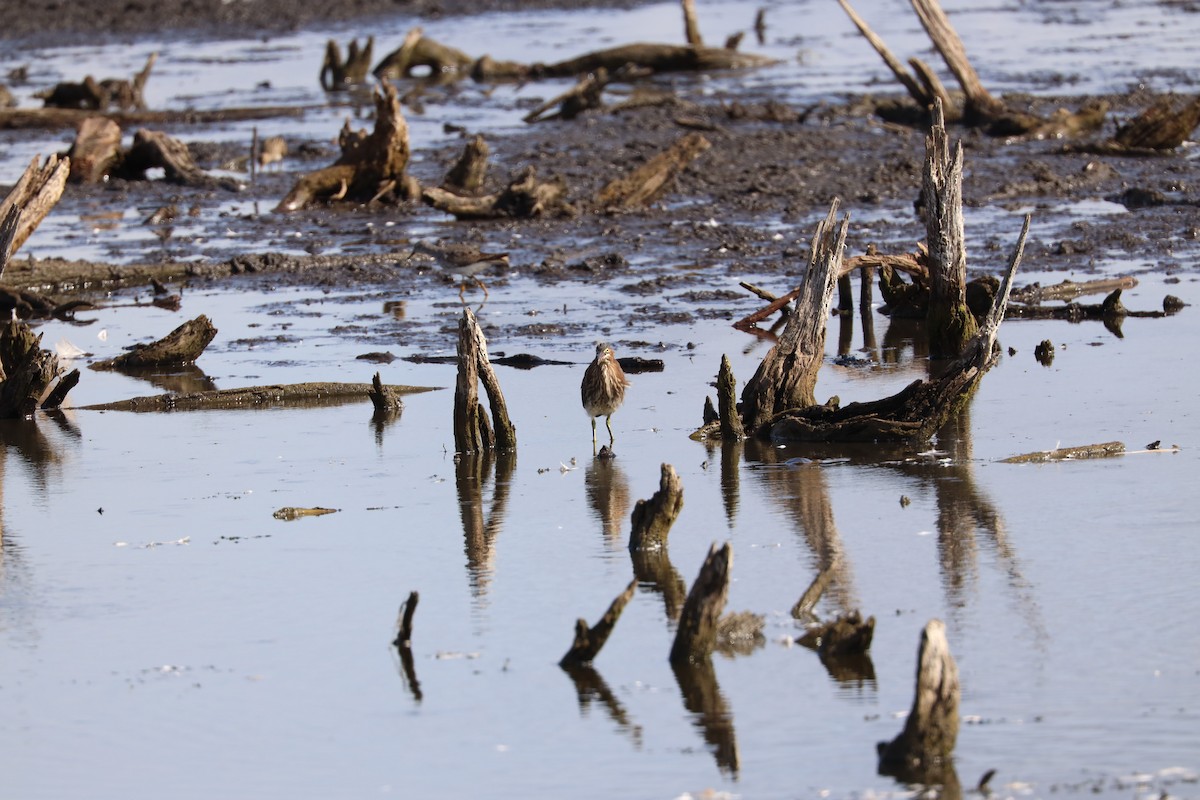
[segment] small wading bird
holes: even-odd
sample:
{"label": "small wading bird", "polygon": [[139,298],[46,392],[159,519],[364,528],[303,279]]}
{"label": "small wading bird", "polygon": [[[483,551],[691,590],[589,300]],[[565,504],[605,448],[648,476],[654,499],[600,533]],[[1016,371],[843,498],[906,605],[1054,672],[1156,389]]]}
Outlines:
{"label": "small wading bird", "polygon": [[585,371],[581,386],[581,398],[584,409],[591,419],[594,452],[596,444],[596,418],[602,415],[606,416],[606,424],[610,437],[610,447],[616,442],[611,426],[611,416],[623,402],[626,388],[630,385],[610,346],[604,342],[596,345],[596,354],[594,359]]}
{"label": "small wading bird", "polygon": [[260,168],[264,168],[269,164],[278,162],[280,165],[288,152],[286,141],[282,136],[273,136],[264,140],[260,146],[260,151],[258,155],[258,164]]}
{"label": "small wading bird", "polygon": [[483,290],[485,301],[488,297],[488,291],[486,286],[478,276],[480,272],[497,265],[507,267],[509,263],[509,253],[487,253],[472,245],[451,243],[433,243],[417,241],[408,257],[419,254],[432,258],[444,272],[462,277],[459,296],[465,302],[464,294],[468,280],[473,280]]}

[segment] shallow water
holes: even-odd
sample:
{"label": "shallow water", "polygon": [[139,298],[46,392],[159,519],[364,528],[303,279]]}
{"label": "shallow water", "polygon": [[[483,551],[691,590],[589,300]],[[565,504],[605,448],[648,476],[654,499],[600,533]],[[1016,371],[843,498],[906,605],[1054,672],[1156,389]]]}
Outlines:
{"label": "shallow water", "polygon": [[[874,744],[898,734],[910,704],[918,636],[928,619],[944,618],[964,689],[955,770],[967,788],[991,768],[996,797],[1198,795],[1200,739],[1196,569],[1196,391],[1188,353],[1200,325],[1192,308],[1167,319],[1127,319],[1120,339],[1096,323],[1007,321],[999,337],[1006,351],[959,422],[925,449],[712,448],[688,440],[723,353],[745,381],[768,347],[714,318],[645,330],[616,289],[571,283],[543,287],[517,273],[478,313],[483,324],[554,323],[584,335],[489,341],[492,352],[530,352],[573,365],[499,371],[521,444],[515,460],[460,470],[452,454],[452,366],[356,361],[367,350],[452,354],[459,310],[452,293],[187,289],[180,314],[114,299],[91,326],[42,325],[46,346],[65,338],[100,359],[205,312],[221,331],[198,365],[218,388],[312,380],[385,381],[447,388],[407,397],[401,418],[375,426],[367,403],[306,409],[144,414],[84,411],[0,427],[4,447],[0,563],[0,732],[5,798],[63,797],[606,796],[678,797],[710,790],[740,797],[905,796],[910,789],[875,773]],[[666,658],[673,634],[668,598],[645,581],[580,687],[557,666],[579,616],[594,622],[633,576],[626,546],[632,503],[655,492],[662,462],[680,472],[687,503],[671,535],[670,565],[690,585],[710,544],[731,541],[735,554],[729,608],[766,614],[765,644],[750,656],[716,658],[707,714],[687,705]],[[970,46],[988,84],[1027,86],[1059,47],[1069,48],[1081,91],[1109,91],[1165,73],[1138,67],[1138,47],[1162,32],[1162,65],[1186,66],[1182,32],[1200,17],[1170,6],[1050,4],[960,9],[954,20],[969,43],[1001,18],[1020,20],[1026,48]],[[269,41],[165,45],[151,104],[246,104],[257,81],[272,80],[273,102],[322,101],[314,85],[324,31]],[[846,91],[845,74],[880,77],[879,66],[832,4],[771,5],[772,43],[790,62],[753,80],[777,80],[798,98]],[[910,330],[876,315],[872,343],[854,323],[844,349],[833,322],[817,394],[849,401],[886,396],[926,373]],[[872,677],[834,677],[794,639],[803,631],[787,613],[819,568],[838,554],[839,577],[817,610],[824,619],[855,608],[877,618]],[[615,416],[618,459],[595,463],[576,394],[594,334],[615,340],[621,353],[663,358],[665,371],[634,376],[627,404]],[[546,59],[619,38],[611,12],[538,16]],[[1181,445],[1182,452],[1040,466],[999,464],[1016,453],[1110,440]],[[1193,272],[1167,279],[1114,253],[1100,258],[1098,273],[1138,273],[1141,284],[1123,296],[1128,308],[1157,308],[1167,292],[1200,304]],[[162,383],[87,370],[71,398],[76,406],[162,392]],[[861,5],[892,44],[905,53],[922,39],[898,2]],[[398,604],[418,589],[412,684],[390,643]],[[157,43],[69,54],[129,73]],[[646,38],[677,38],[675,9],[630,11]],[[701,6],[705,21],[752,20],[752,5]],[[338,513],[283,523],[271,515],[282,506],[325,506]],[[42,229],[27,247],[40,254],[88,254],[86,243],[58,250]],[[467,20],[468,30],[518,30],[528,18]],[[1050,368],[1036,363],[1032,348],[1049,338],[1058,351]],[[426,330],[417,348],[387,302]],[[339,110],[318,110],[301,125],[337,127]],[[245,75],[240,97],[222,97],[229,69]],[[47,53],[45,69],[70,77],[70,60]],[[700,275],[714,289],[734,283],[716,268]],[[839,351],[870,358],[870,365],[836,366]],[[6,150],[6,165],[29,157],[22,142]],[[1022,273],[1018,282],[1061,280],[1062,274]],[[343,335],[343,325],[378,331],[365,339]],[[1114,209],[1079,207],[1093,220]],[[758,303],[729,303],[739,317]],[[437,116],[413,130],[436,132]]]}

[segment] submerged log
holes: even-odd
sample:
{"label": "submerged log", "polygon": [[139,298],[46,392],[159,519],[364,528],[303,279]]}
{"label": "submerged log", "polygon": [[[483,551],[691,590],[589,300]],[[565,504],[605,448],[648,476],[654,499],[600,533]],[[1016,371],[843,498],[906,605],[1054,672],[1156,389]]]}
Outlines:
{"label": "submerged log", "polygon": [[[458,375],[456,383],[453,423],[456,452],[473,453],[494,449],[509,451],[516,448],[515,427],[509,419],[505,402],[498,381],[488,359],[486,341],[474,313],[465,308],[459,326],[458,351]],[[489,402],[494,430],[479,402],[478,382],[483,383]]]}
{"label": "submerged log", "polygon": [[775,59],[728,49],[682,45],[635,43],[587,53],[577,57],[552,64],[536,64],[531,68],[534,75],[542,77],[569,77],[595,71],[603,67],[611,72],[630,64],[653,73],[681,71],[705,72],[763,67],[776,63]]}
{"label": "submerged log", "polygon": [[902,732],[890,742],[880,742],[877,747],[880,774],[897,775],[908,782],[941,782],[921,780],[923,776],[939,772],[950,759],[956,743],[959,721],[958,711],[960,694],[957,666],[949,650],[944,623],[935,619],[924,627],[919,648],[914,701]]}
{"label": "submerged log", "polygon": [[827,322],[830,315],[833,291],[839,274],[848,226],[848,216],[835,226],[838,203],[835,199],[826,218],[818,226],[813,239],[810,260],[797,297],[795,311],[789,318],[779,342],[767,355],[742,392],[742,413],[745,426],[752,431],[757,430],[762,422],[788,409],[815,406],[814,392],[817,374],[822,363]]}
{"label": "submerged log", "polygon": [[800,640],[800,644],[814,649],[823,657],[836,658],[863,655],[868,652],[873,639],[875,620],[873,616],[864,620],[857,610],[841,616],[829,623],[818,624],[810,628]]}
{"label": "submerged log", "polygon": [[556,211],[563,206],[566,188],[562,181],[538,182],[534,165],[528,165],[515,175],[506,188],[500,192],[480,197],[466,197],[438,187],[426,187],[421,196],[426,203],[459,219],[534,218]]}
{"label": "submerged log", "polygon": [[347,56],[343,61],[339,45],[332,39],[328,40],[324,58],[319,75],[319,83],[325,91],[334,91],[345,90],[352,86],[365,84],[373,56],[374,36],[369,36],[364,46],[360,48],[357,38],[351,40],[347,48]]}
{"label": "submerged log", "polygon": [[[371,388],[371,384],[312,382],[306,383],[264,386],[129,398],[125,400],[79,407],[82,410],[148,412],[295,407],[323,407],[364,401]],[[403,394],[431,391],[436,387],[388,385],[388,389],[394,393]]]}
{"label": "submerged log", "polygon": [[1069,460],[1080,460],[1121,456],[1126,454],[1125,445],[1119,441],[1114,441],[1082,446],[1069,447],[1023,454],[1002,459],[1000,463],[1045,463]]}
{"label": "submerged log", "polygon": [[419,593],[413,590],[401,607],[397,628],[397,633],[393,641],[394,646],[407,649],[411,648],[413,624],[413,620],[419,600]]}
{"label": "submerged log", "polygon": [[572,666],[587,664],[593,661],[609,637],[623,610],[635,593],[638,583],[636,577],[620,595],[616,597],[600,620],[591,628],[583,618],[577,620],[574,640],[572,646],[559,662],[559,666],[566,669]]}
{"label": "submerged log", "polygon": [[966,303],[966,251],[962,204],[962,181],[963,159],[962,143],[958,143],[951,155],[941,101],[934,103],[932,127],[926,138],[926,155],[924,163],[922,197],[924,201],[930,283],[930,290],[926,321],[932,358],[950,358],[959,355],[977,332],[977,324]]}
{"label": "submerged log", "polygon": [[475,59],[456,49],[439,43],[423,35],[423,29],[418,27],[409,30],[400,48],[385,56],[373,70],[375,77],[381,80],[393,80],[412,77],[415,69],[424,67],[429,69],[433,75],[460,73],[466,75],[475,64]]}
{"label": "submerged log", "polygon": [[629,545],[630,551],[658,549],[666,547],[669,531],[683,507],[683,491],[682,484],[677,473],[671,465],[665,463],[661,464],[660,487],[650,500],[638,500],[631,515],[632,524]]}
{"label": "submerged log", "polygon": [[629,174],[613,180],[600,190],[594,203],[598,208],[608,211],[627,209],[649,204],[666,192],[675,176],[681,172],[702,153],[711,147],[711,143],[699,133],[692,132],[682,137],[664,151],[656,155]]}
{"label": "submerged log", "polygon": [[395,87],[385,82],[375,93],[375,127],[369,135],[366,131],[352,131],[348,119],[338,138],[342,153],[334,164],[301,177],[275,210],[282,212],[295,211],[318,202],[343,199],[355,202],[369,202],[389,194],[408,199],[419,197],[419,189],[405,171],[410,157],[410,147],[407,122],[403,116]]}
{"label": "submerged log", "polygon": [[670,656],[671,663],[677,665],[699,664],[708,661],[716,642],[719,620],[727,599],[733,555],[731,545],[727,543],[719,547],[714,543],[711,547],[684,604]]}
{"label": "submerged log", "polygon": [[[523,122],[530,123],[555,120],[570,120],[587,110],[597,109],[603,107],[602,94],[604,90],[623,70],[619,70],[610,78],[609,71],[602,67],[581,77],[578,83],[567,91],[541,104],[523,117]],[[557,107],[559,109],[553,113],[546,113]]]}
{"label": "submerged log", "polygon": [[91,364],[91,368],[98,370],[117,370],[152,366],[175,365],[187,365],[195,362],[218,332],[207,316],[201,315],[186,322],[161,339],[148,344],[138,344],[121,356]]}

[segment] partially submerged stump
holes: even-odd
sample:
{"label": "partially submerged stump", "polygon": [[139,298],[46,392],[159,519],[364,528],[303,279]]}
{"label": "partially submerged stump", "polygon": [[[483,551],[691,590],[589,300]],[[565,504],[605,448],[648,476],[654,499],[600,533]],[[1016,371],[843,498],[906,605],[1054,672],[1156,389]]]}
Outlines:
{"label": "partially submerged stump", "polygon": [[683,489],[678,474],[670,464],[662,463],[661,468],[660,487],[650,500],[638,500],[631,515],[632,524],[628,548],[632,551],[665,548],[669,532],[683,507]]}
{"label": "partially submerged stump", "polygon": [[[456,383],[453,424],[456,451],[460,453],[474,453],[494,449],[511,452],[516,446],[515,427],[510,420],[498,380],[488,359],[486,341],[474,313],[465,308],[459,326],[458,351],[458,375]],[[482,381],[488,397],[494,431],[479,400],[477,384]]]}
{"label": "partially submerged stump", "polygon": [[320,84],[325,91],[344,91],[353,86],[366,83],[373,55],[374,37],[369,35],[364,46],[360,47],[357,39],[351,40],[347,48],[347,57],[343,60],[340,48],[334,39],[327,40],[326,50],[319,76]]}
{"label": "partially submerged stump", "polygon": [[388,196],[409,199],[419,196],[419,187],[414,179],[406,174],[410,151],[407,122],[403,116],[395,87],[385,82],[375,93],[375,127],[369,135],[366,131],[352,131],[348,119],[339,136],[342,154],[334,164],[301,177],[275,209],[280,212],[294,211],[319,202],[342,200],[357,202],[373,202]]}
{"label": "partially submerged stump", "polygon": [[111,104],[122,110],[144,110],[146,106],[144,99],[144,88],[157,58],[157,52],[150,54],[142,70],[129,80],[109,78],[97,82],[90,74],[80,82],[62,82],[49,89],[34,94],[34,98],[43,99],[45,107],[105,111]]}
{"label": "partially submerged stump", "polygon": [[880,742],[877,747],[880,773],[895,776],[907,782],[940,783],[940,775],[948,766],[956,743],[959,721],[958,711],[960,694],[957,666],[950,652],[943,622],[934,619],[924,627],[919,648],[914,701],[902,732],[890,742]]}
{"label": "partially submerged stump", "polygon": [[464,196],[477,196],[482,192],[487,175],[489,148],[482,135],[476,135],[466,145],[463,152],[444,178],[441,188],[456,195]]}
{"label": "partially submerged stump", "polygon": [[202,315],[181,325],[160,340],[147,344],[139,344],[120,356],[91,364],[92,368],[98,370],[115,370],[170,365],[185,365],[194,363],[217,334],[217,330],[207,316]]}
{"label": "partially submerged stump", "polygon": [[385,56],[373,70],[374,76],[380,80],[394,80],[413,77],[414,70],[421,68],[429,68],[432,76],[462,74],[467,74],[475,66],[475,59],[456,49],[439,43],[423,35],[423,29],[418,27],[409,30],[400,48]]}
{"label": "partially submerged stump", "polygon": [[0,419],[16,419],[30,417],[61,372],[57,357],[51,352],[41,348],[41,334],[35,335],[26,323],[16,320],[9,320],[0,331]]}
{"label": "partially submerged stump", "polygon": [[595,626],[589,627],[585,619],[577,619],[574,640],[572,646],[559,662],[560,667],[567,668],[574,665],[588,664],[596,657],[614,628],[624,608],[633,597],[638,582],[636,578],[631,581],[623,592],[615,598],[601,619]]}
{"label": "partially submerged stump", "polygon": [[705,424],[689,436],[695,440],[704,440],[718,438],[726,442],[735,442],[744,438],[745,434],[740,413],[737,406],[737,387],[731,364],[727,355],[723,355],[716,384],[718,400],[717,409],[713,411],[712,418],[708,419],[711,400],[706,398]]}
{"label": "partially submerged stump", "polygon": [[755,430],[764,421],[786,410],[815,406],[814,390],[818,371],[823,360],[827,321],[830,315],[833,292],[840,269],[848,226],[848,216],[835,226],[838,203],[835,199],[826,218],[818,226],[813,241],[809,263],[796,299],[796,312],[790,316],[778,344],[769,351],[753,377],[748,381],[742,392],[742,412],[746,429]]}
{"label": "partially submerged stump", "polygon": [[922,197],[924,201],[930,282],[927,322],[931,356],[936,359],[957,356],[977,332],[977,324],[966,303],[966,248],[962,204],[963,150],[959,141],[951,155],[941,101],[934,102],[932,126],[926,138],[926,155],[924,163]]}
{"label": "partially submerged stump", "polygon": [[371,399],[376,417],[394,417],[403,410],[403,402],[398,394],[382,383],[380,374],[376,372],[373,376],[371,386],[368,395]]}
{"label": "partially submerged stump", "polygon": [[679,665],[698,664],[708,660],[716,643],[718,624],[727,598],[733,557],[731,544],[727,543],[719,547],[714,542],[684,603],[670,657],[671,664]]}

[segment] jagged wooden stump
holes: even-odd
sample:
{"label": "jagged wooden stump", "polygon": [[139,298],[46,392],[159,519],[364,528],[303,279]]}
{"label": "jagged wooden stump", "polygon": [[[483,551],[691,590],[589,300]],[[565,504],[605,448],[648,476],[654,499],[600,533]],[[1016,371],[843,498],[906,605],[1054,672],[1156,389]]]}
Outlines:
{"label": "jagged wooden stump", "polygon": [[632,526],[629,543],[629,550],[655,549],[665,547],[670,529],[683,507],[683,488],[678,475],[671,465],[664,463],[661,466],[660,487],[650,500],[638,500],[631,515]]}
{"label": "jagged wooden stump", "polygon": [[559,662],[560,666],[564,668],[574,665],[587,664],[594,660],[612,632],[624,608],[633,596],[638,584],[636,577],[619,596],[615,598],[603,616],[597,624],[589,628],[586,621],[581,618],[577,620],[574,640],[572,646]]}
{"label": "jagged wooden stump", "polygon": [[677,632],[670,654],[670,663],[681,665],[702,663],[708,660],[716,643],[719,620],[727,599],[733,555],[731,545],[727,543],[719,547],[715,542],[706,557],[699,573],[689,592],[680,616]]}
{"label": "jagged wooden stump", "polygon": [[[498,381],[488,359],[486,341],[474,313],[465,308],[459,326],[458,351],[458,374],[456,383],[453,424],[456,452],[473,453],[494,449],[509,451],[516,448],[515,427],[509,418],[506,405]],[[487,415],[479,401],[478,385],[481,381],[485,387],[492,413],[492,424],[489,424]]]}
{"label": "jagged wooden stump", "polygon": [[94,370],[113,370],[170,365],[187,365],[195,362],[215,337],[217,330],[206,315],[202,315],[181,325],[160,340],[147,344],[139,344],[129,351],[117,357],[92,364]]}

